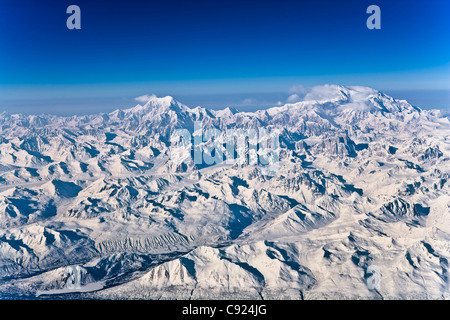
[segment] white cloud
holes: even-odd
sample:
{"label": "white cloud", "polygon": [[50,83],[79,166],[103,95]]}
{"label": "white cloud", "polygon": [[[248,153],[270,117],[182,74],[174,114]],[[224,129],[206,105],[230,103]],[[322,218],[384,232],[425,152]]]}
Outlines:
{"label": "white cloud", "polygon": [[303,101],[305,97],[312,89],[313,88],[300,84],[295,84],[297,85],[293,85],[289,90],[290,95],[291,94],[286,100],[287,103],[294,103],[298,102]]}
{"label": "white cloud", "polygon": [[289,90],[290,93],[292,93],[304,95],[310,91],[311,89],[312,88],[299,84],[295,85],[293,85]]}
{"label": "white cloud", "polygon": [[339,97],[340,89],[340,87],[336,85],[323,85],[321,86],[317,86],[313,87],[305,96],[303,99],[307,101],[329,99],[327,100],[335,99]]}
{"label": "white cloud", "polygon": [[290,95],[287,99],[288,104],[289,103],[293,103],[298,102],[302,100],[298,94],[294,94]]}
{"label": "white cloud", "polygon": [[256,105],[257,102],[256,99],[252,98],[247,98],[242,101],[242,105]]}
{"label": "white cloud", "polygon": [[156,95],[152,94],[153,95],[146,95],[148,94],[140,96],[139,96],[133,99],[135,100],[142,103],[147,103],[150,99],[155,98],[156,98]]}

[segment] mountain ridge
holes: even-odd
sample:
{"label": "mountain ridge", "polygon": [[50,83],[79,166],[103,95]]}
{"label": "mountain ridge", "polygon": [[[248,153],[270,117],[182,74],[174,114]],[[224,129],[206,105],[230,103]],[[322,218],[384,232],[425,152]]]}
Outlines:
{"label": "mountain ridge", "polygon": [[[69,117],[9,115],[0,115],[0,297],[30,297],[127,298],[227,297],[240,296],[255,299],[281,297],[290,298],[415,298],[432,297],[446,300],[449,296],[448,271],[450,228],[448,221],[450,198],[449,186],[450,120],[433,111],[422,110],[370,88],[360,87],[322,86],[305,95],[304,101],[249,113],[231,109],[188,108],[171,97],[144,96],[147,101],[132,108],[94,115]],[[370,270],[381,270],[380,288],[374,290],[367,286]],[[73,289],[67,279],[74,272],[81,288]]]}
{"label": "mountain ridge", "polygon": [[[72,116],[58,116],[50,114],[32,115],[12,114],[3,110],[0,116],[4,117],[6,116],[15,118],[20,117],[24,117],[32,119],[39,119],[43,117],[50,117],[67,119],[76,118],[95,118],[104,115],[110,116],[121,112],[130,114],[137,113],[142,115],[144,111],[152,111],[157,108],[160,112],[165,112],[169,110],[183,112],[191,112],[195,109],[206,110],[212,114],[211,110],[217,112],[229,110],[232,115],[238,113],[250,115],[261,113],[267,110],[287,110],[286,106],[302,106],[306,104],[325,102],[360,102],[366,100],[371,97],[379,97],[386,98],[392,101],[404,104],[406,101],[394,99],[385,94],[380,91],[367,87],[355,86],[348,86],[326,85],[324,86],[317,86],[313,88],[313,92],[326,88],[326,95],[311,94],[307,94],[302,101],[287,104],[281,107],[274,107],[257,110],[253,112],[240,112],[235,108],[230,107],[220,110],[214,110],[202,107],[190,108],[176,100],[171,96],[158,97],[155,95],[148,96],[148,100],[143,105],[138,104],[134,107],[123,109],[118,109],[111,112],[102,113],[90,115]],[[338,91],[338,98],[335,93],[329,92],[330,87]],[[424,111],[419,108],[410,105],[406,103],[405,106],[409,105],[416,111]],[[353,100],[353,95],[359,99]]]}

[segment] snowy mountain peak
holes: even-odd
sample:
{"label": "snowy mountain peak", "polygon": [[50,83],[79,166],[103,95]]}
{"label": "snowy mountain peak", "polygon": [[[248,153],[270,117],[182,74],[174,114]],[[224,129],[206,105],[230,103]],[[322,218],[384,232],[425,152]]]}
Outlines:
{"label": "snowy mountain peak", "polygon": [[368,87],[358,86],[324,85],[310,88],[301,101],[293,103],[289,103],[283,106],[270,108],[266,112],[271,116],[275,116],[281,114],[292,116],[299,116],[308,118],[314,115],[330,120],[350,114],[363,114],[367,113],[376,114],[380,113],[384,114],[388,113],[399,114],[405,111],[406,113],[421,112],[419,108],[413,106],[403,100],[397,100],[377,90]]}
{"label": "snowy mountain peak", "polygon": [[140,114],[151,112],[164,113],[164,112],[173,111],[177,113],[186,112],[191,111],[188,107],[182,104],[175,100],[172,96],[158,97],[155,95],[150,96],[146,95],[137,98],[137,100],[144,103],[143,105],[139,104],[132,108],[126,109],[123,111],[127,113]]}
{"label": "snowy mountain peak", "polygon": [[231,117],[240,112],[236,109],[232,107],[228,107],[226,108],[215,112],[216,116],[223,118],[224,117]]}
{"label": "snowy mountain peak", "polygon": [[348,87],[346,87],[339,85],[331,85],[327,84],[327,85],[316,86],[310,89],[306,94],[303,99],[303,101],[315,101],[319,102],[324,101],[332,101],[347,100],[352,90]]}

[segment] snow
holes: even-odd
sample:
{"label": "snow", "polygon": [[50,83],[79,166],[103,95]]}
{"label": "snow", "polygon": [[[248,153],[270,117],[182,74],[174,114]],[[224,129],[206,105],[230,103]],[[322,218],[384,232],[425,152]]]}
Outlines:
{"label": "snow", "polygon": [[[448,262],[450,255],[449,192],[450,122],[438,112],[419,109],[402,100],[396,100],[374,89],[356,86],[325,85],[309,89],[300,101],[260,111],[242,113],[230,108],[214,111],[199,107],[190,109],[171,97],[141,96],[136,107],[99,115],[65,117],[0,114],[0,297],[44,296],[62,297],[68,294],[84,298],[182,298],[321,299],[325,298],[404,299],[410,298],[449,299]],[[240,160],[197,167],[189,157],[191,144],[174,145],[173,133],[180,128],[198,134],[207,129],[216,129],[215,141],[219,144],[227,142],[226,132],[231,127],[247,132],[251,129],[266,129],[279,137],[279,162],[269,169],[243,158],[247,151],[246,145],[237,147]],[[81,267],[83,280],[79,289],[69,289],[63,269],[74,264]],[[372,265],[382,270],[380,288],[372,290],[367,286],[368,270]],[[263,142],[265,137],[252,137],[251,143]],[[211,143],[211,139],[202,143],[202,148]],[[200,129],[194,126],[194,121],[200,121]]]}
{"label": "snow", "polygon": [[38,290],[36,292],[36,297],[39,297],[43,295],[61,295],[71,293],[80,293],[91,292],[100,290],[104,287],[104,283],[90,283],[88,284],[79,288],[74,288],[72,289],[68,288],[58,289],[42,290],[44,291]]}

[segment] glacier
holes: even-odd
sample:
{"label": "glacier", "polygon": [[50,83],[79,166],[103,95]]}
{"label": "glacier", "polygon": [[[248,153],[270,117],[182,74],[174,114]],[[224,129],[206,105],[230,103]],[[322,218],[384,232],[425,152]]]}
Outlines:
{"label": "glacier", "polygon": [[[300,101],[254,112],[240,112],[235,109],[211,110],[202,107],[190,108],[170,97],[142,96],[137,106],[108,113],[80,116],[0,114],[0,299],[295,299],[449,299],[450,219],[449,165],[450,147],[450,119],[436,110],[424,110],[371,88],[356,86],[325,85],[315,87]],[[195,151],[214,158],[219,153],[227,159],[205,164],[194,161]],[[268,165],[251,161],[268,155]],[[268,146],[277,157],[271,157],[259,144]],[[227,131],[235,143],[231,150],[224,148],[231,138]],[[241,140],[240,134],[260,132]],[[180,144],[180,131],[188,138]]]}

